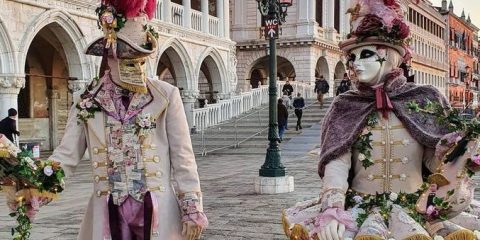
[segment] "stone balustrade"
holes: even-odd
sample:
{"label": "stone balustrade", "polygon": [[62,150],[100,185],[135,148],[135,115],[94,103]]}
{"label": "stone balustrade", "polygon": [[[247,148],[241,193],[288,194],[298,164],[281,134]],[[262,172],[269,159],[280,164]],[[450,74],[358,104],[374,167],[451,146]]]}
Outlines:
{"label": "stone balustrade", "polygon": [[[221,100],[217,103],[213,104],[208,104],[203,108],[193,109],[193,126],[200,131],[231,119],[251,110],[258,108],[263,105],[268,103],[269,99],[269,94],[268,85],[265,85],[247,92],[241,93],[226,100]],[[314,85],[293,81],[291,83],[294,89],[294,93],[300,92],[305,99],[315,98],[314,89]],[[277,94],[280,98],[281,90],[285,82],[277,82]]]}

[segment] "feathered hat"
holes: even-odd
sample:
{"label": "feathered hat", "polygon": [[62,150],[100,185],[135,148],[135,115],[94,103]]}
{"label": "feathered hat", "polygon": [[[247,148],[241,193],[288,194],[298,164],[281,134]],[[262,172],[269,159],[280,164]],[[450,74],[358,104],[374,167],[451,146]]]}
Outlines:
{"label": "feathered hat", "polygon": [[153,53],[157,46],[157,40],[158,36],[151,26],[147,26],[147,20],[153,19],[156,7],[156,0],[102,0],[101,6],[96,9],[98,17],[98,24],[100,29],[104,32],[104,36],[96,39],[87,47],[86,54],[97,56],[107,56],[123,59],[132,59],[145,57]]}
{"label": "feathered hat", "polygon": [[351,8],[346,12],[351,14],[350,24],[351,26],[351,31],[346,40],[341,42],[339,46],[343,51],[347,52],[354,48],[369,45],[384,45],[396,49],[406,61],[411,58],[411,52],[408,39],[410,34],[410,29],[404,18],[404,13],[398,0],[354,0]]}

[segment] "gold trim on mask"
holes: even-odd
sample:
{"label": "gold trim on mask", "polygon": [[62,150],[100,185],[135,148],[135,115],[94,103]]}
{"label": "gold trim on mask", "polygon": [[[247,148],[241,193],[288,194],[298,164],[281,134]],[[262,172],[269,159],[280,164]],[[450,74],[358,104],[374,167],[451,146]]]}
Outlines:
{"label": "gold trim on mask", "polygon": [[146,84],[146,79],[145,68],[146,58],[128,59],[121,59],[118,61],[119,67],[119,76],[120,80],[117,84],[123,88],[133,92],[140,93],[146,93],[148,92]]}

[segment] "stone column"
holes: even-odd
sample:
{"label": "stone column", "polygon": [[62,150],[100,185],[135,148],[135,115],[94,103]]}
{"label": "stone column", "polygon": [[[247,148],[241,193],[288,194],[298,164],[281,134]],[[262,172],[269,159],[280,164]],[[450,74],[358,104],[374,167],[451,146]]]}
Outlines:
{"label": "stone column", "polygon": [[[302,1],[296,1],[297,7],[297,15],[298,17],[296,22],[297,26],[297,35],[298,37],[305,36],[309,36],[313,34],[315,24],[315,7],[314,9],[315,4],[315,0],[304,0]],[[287,23],[289,22],[289,18],[287,16]],[[312,18],[312,14],[313,16],[313,21]]]}
{"label": "stone column", "polygon": [[21,75],[10,75],[0,75],[0,120],[8,116],[8,109],[13,108],[18,109],[18,95],[20,91],[25,85],[25,77]]}
{"label": "stone column", "polygon": [[225,17],[224,10],[224,0],[217,0],[216,3],[216,8],[217,16],[219,19],[219,36],[224,38],[225,34],[224,35],[225,27],[224,15]]}
{"label": "stone column", "polygon": [[[190,90],[182,90],[181,93],[183,104],[189,127],[191,128],[195,127],[193,125],[194,120],[193,117],[193,112],[198,95],[198,91]],[[197,128],[198,130],[198,126],[196,126]]]}
{"label": "stone column", "polygon": [[208,0],[201,0],[201,4],[202,18],[202,31],[205,33],[209,33],[209,15],[208,4]]}
{"label": "stone column", "polygon": [[163,3],[163,17],[164,15],[163,21],[166,22],[172,22],[171,13],[171,0],[164,0]]}
{"label": "stone column", "polygon": [[230,39],[230,4],[227,3],[226,5],[224,2],[224,15],[223,19],[224,27],[224,36],[226,39]]}
{"label": "stone column", "polygon": [[333,41],[335,39],[335,35],[336,31],[334,26],[335,20],[335,5],[334,0],[328,0],[327,3],[327,13],[328,13],[327,17],[328,17],[327,21],[327,25],[328,39]]}
{"label": "stone column", "polygon": [[183,5],[184,9],[184,27],[188,29],[191,28],[191,0],[182,0]]}
{"label": "stone column", "polygon": [[50,148],[53,149],[59,144],[58,133],[58,118],[57,114],[58,110],[58,99],[60,99],[60,94],[58,90],[54,89],[49,89],[47,95],[48,93],[49,103],[49,122],[50,127],[49,132],[50,136]]}

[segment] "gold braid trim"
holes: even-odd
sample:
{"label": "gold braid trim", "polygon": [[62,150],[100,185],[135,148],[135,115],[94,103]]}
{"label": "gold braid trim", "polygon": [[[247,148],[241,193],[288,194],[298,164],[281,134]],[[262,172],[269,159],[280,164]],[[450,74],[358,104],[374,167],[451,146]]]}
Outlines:
{"label": "gold braid trim", "polygon": [[145,86],[135,85],[126,83],[121,81],[116,81],[118,82],[114,82],[124,89],[128,90],[132,92],[139,93],[147,93],[148,91],[147,87]]}
{"label": "gold braid trim", "polygon": [[357,236],[353,239],[356,240],[384,240],[383,238],[378,236],[372,235],[365,235],[361,236]]}
{"label": "gold braid trim", "polygon": [[284,232],[286,236],[290,236],[290,232],[291,233],[288,221],[286,218],[286,214],[284,209],[282,212],[282,224]]}
{"label": "gold braid trim", "polygon": [[9,151],[7,150],[9,149],[0,149],[0,158],[7,158],[11,157],[11,155]]}
{"label": "gold braid trim", "polygon": [[293,228],[291,230],[290,240],[308,240],[310,239],[309,236],[307,229],[305,229],[302,225],[298,224],[295,224]]}
{"label": "gold braid trim", "polygon": [[422,234],[416,234],[414,235],[404,239],[405,240],[432,240],[432,238],[426,235]]}
{"label": "gold braid trim", "polygon": [[469,230],[465,229],[461,229],[463,230],[458,230],[454,232],[447,235],[444,239],[447,240],[476,240],[476,238],[473,232]]}

